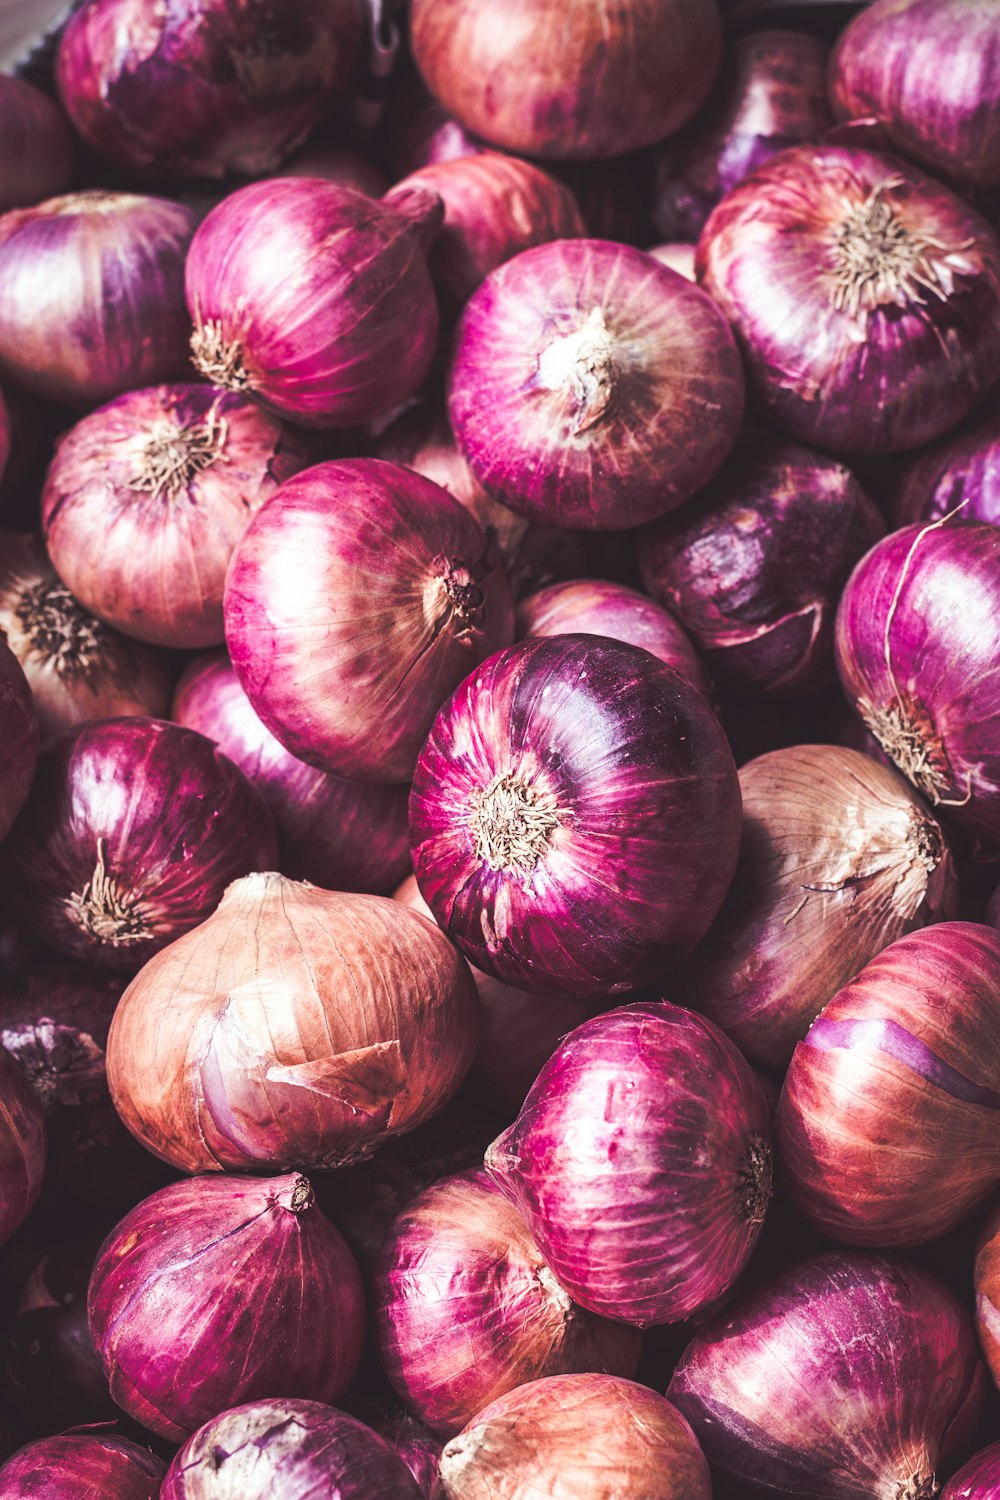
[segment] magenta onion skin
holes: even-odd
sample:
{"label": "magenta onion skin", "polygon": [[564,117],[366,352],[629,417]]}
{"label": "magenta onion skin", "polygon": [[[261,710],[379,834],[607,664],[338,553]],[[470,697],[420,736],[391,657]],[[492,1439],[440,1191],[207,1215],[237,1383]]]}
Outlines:
{"label": "magenta onion skin", "polygon": [[642,1327],[687,1318],[723,1295],[742,1271],[758,1238],[771,1192],[770,1113],[760,1084],[737,1048],[707,1019],[665,1003],[638,1003],[618,1008],[581,1025],[564,1040],[540,1072],[515,1122],[487,1149],[486,1168],[521,1213],[551,1269],[573,1300],[595,1313]]}
{"label": "magenta onion skin", "polygon": [[0,76],[0,158],[4,162],[0,183],[0,214],[14,208],[31,206],[67,190],[72,173],[73,151],[70,134],[58,108],[47,95],[23,78],[6,73]]}
{"label": "magenta onion skin", "polygon": [[560,240],[523,252],[491,274],[469,301],[459,325],[449,380],[449,412],[456,438],[477,479],[492,496],[532,520],[573,529],[602,530],[633,527],[675,508],[710,480],[732,447],[744,411],[743,373],[732,334],[717,308],[702,292],[643,252],[605,240]]}
{"label": "magenta onion skin", "polygon": [[13,211],[0,218],[0,375],[39,395],[77,407],[92,408],[125,390],[181,375],[186,366],[189,325],[183,297],[183,263],[196,221],[191,209],[166,199],[92,190],[54,198],[35,207]]}
{"label": "magenta onion skin", "polygon": [[225,594],[226,644],[240,683],[262,721],[295,756],[342,777],[389,783],[407,782],[439,705],[472,668],[513,637],[513,608],[509,587],[480,526],[449,493],[400,466],[377,460],[358,459],[319,465],[289,481],[254,520],[232,557]]}
{"label": "magenta onion skin", "polygon": [[273,821],[264,801],[244,776],[206,737],[160,720],[134,717],[98,721],[58,737],[41,756],[33,792],[16,828],[3,847],[4,872],[14,910],[30,929],[64,956],[131,973],[167,943],[206,919],[232,879],[274,863],[276,843]]}
{"label": "magenta onion skin", "polygon": [[443,928],[473,965],[505,983],[539,993],[586,998],[619,994],[654,978],[700,939],[718,909],[736,866],[741,803],[734,761],[716,717],[702,695],[677,673],[640,648],[599,637],[568,635],[524,642],[496,654],[467,678],[440,711],[418,760],[410,801],[411,855],[420,891]]}
{"label": "magenta onion skin", "polygon": [[668,1397],[689,1421],[712,1466],[743,1481],[807,1500],[921,1500],[936,1493],[935,1475],[966,1452],[983,1399],[985,1380],[970,1319],[953,1295],[934,1276],[902,1262],[856,1252],[833,1251],[792,1266],[708,1324],[687,1348],[668,1387]]}
{"label": "magenta onion skin", "polygon": [[69,1434],[41,1439],[22,1448],[0,1468],[0,1492],[5,1500],[99,1500],[157,1500],[167,1465],[150,1451],[129,1440],[105,1433]]}
{"label": "magenta onion skin", "polygon": [[1000,1443],[994,1443],[975,1455],[950,1479],[941,1492],[940,1500],[992,1500],[1000,1490]]}
{"label": "magenta onion skin", "polygon": [[711,484],[679,512],[655,522],[639,539],[638,556],[644,586],[652,596],[682,622],[721,683],[744,692],[807,691],[834,677],[833,642],[836,606],[853,565],[885,534],[878,510],[847,466],[770,434],[750,432],[740,437],[729,460]]}
{"label": "magenta onion skin", "polygon": [[196,369],[215,385],[247,392],[267,408],[303,426],[342,427],[371,421],[413,395],[429,370],[438,336],[438,310],[423,248],[441,222],[444,207],[436,195],[418,188],[389,202],[376,203],[361,192],[322,179],[289,177],[252,184],[230,195],[208,214],[194,236],[185,269],[187,303],[195,325],[192,347]]}
{"label": "magenta onion skin", "polygon": [[162,175],[220,177],[229,172],[251,176],[271,174],[319,121],[332,96],[346,91],[359,57],[364,12],[358,0],[306,0],[292,9],[272,0],[254,0],[235,9],[223,0],[167,0],[88,0],[72,17],[60,40],[56,67],[60,98],[75,128],[88,145],[119,166]]}
{"label": "magenta onion skin", "polygon": [[39,745],[39,730],[30,688],[20,663],[0,633],[0,722],[5,727],[0,742],[0,841],[6,837],[28,796],[35,775]]}
{"label": "magenta onion skin", "polygon": [[1000,415],[991,414],[972,431],[950,436],[916,454],[904,465],[892,507],[894,521],[899,528],[918,521],[935,521],[955,511],[964,519],[1000,524]]}
{"label": "magenta onion skin", "polygon": [[7,1241],[24,1220],[37,1200],[42,1187],[46,1156],[46,1134],[42,1108],[15,1061],[0,1047],[0,1243]]}
{"label": "magenta onion skin", "polygon": [[1000,243],[991,227],[950,191],[901,160],[846,146],[827,145],[787,150],[757,169],[720,202],[705,227],[697,251],[697,277],[733,326],[745,358],[750,387],[772,420],[794,438],[838,451],[861,454],[904,451],[942,435],[964,418],[1000,375]]}

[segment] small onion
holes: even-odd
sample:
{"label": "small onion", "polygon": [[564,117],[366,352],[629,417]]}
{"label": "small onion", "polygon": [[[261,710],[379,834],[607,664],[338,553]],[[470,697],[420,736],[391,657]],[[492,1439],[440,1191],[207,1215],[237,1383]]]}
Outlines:
{"label": "small onion", "polygon": [[475,990],[467,967],[433,923],[381,897],[328,892],[271,874],[258,874],[234,883],[210,918],[148,963],[125,992],[113,1022],[106,1056],[113,1101],[129,1128],[155,1154],[186,1171],[339,1166],[368,1157],[383,1140],[411,1129],[438,1111],[458,1087],[472,1059],[477,1029]]}
{"label": "small onion", "polygon": [[85,1435],[70,1434],[44,1438],[21,1449],[0,1468],[0,1494],[4,1500],[106,1500],[157,1500],[166,1465],[149,1450],[123,1438],[101,1433]]}
{"label": "small onion", "polygon": [[487,1149],[485,1166],[519,1210],[555,1276],[574,1300],[597,1314],[642,1326],[678,1321],[706,1307],[729,1288],[742,1271],[759,1236],[771,1190],[770,1114],[762,1089],[744,1058],[709,1020],[664,1003],[641,1003],[619,1008],[582,1025],[567,1037],[542,1069],[514,1123]]}
{"label": "small onion", "polygon": [[317,178],[288,177],[252,184],[230,195],[208,214],[194,236],[185,271],[187,300],[195,325],[192,346],[195,368],[215,385],[249,394],[280,415],[308,426],[348,426],[372,420],[412,395],[426,376],[436,347],[439,315],[423,247],[442,222],[443,206],[437,195],[419,188],[377,204],[361,192]]}
{"label": "small onion", "polygon": [[190,209],[165,199],[91,190],[55,198],[33,208],[13,211],[0,218],[0,373],[38,394],[75,406],[94,407],[127,389],[178,376],[185,370],[189,325],[183,297],[183,261],[196,220]]}
{"label": "small onion", "polygon": [[536,522],[599,531],[634,526],[674,509],[710,479],[732,447],[743,413],[743,376],[737,349],[725,320],[704,293],[638,249],[597,240],[562,240],[525,251],[490,275],[468,303],[459,326],[450,377],[449,411],[456,438],[477,479],[493,496]]}
{"label": "small onion", "polygon": [[935,1474],[966,1452],[983,1399],[985,1381],[971,1322],[957,1300],[934,1276],[904,1263],[858,1253],[834,1251],[792,1266],[708,1325],[688,1346],[668,1387],[668,1397],[688,1419],[712,1466],[741,1480],[807,1500],[931,1500],[938,1490]]}
{"label": "small onion", "polygon": [[981,1228],[978,1240],[973,1278],[976,1298],[976,1319],[981,1347],[996,1383],[1000,1386],[1000,1210],[995,1206],[987,1216]]}
{"label": "small onion", "polygon": [[60,112],[47,95],[23,78],[4,73],[0,77],[0,212],[33,205],[67,190],[72,173],[73,149],[69,132]]}
{"label": "small onion", "polygon": [[276,843],[272,819],[262,798],[238,769],[203,736],[160,720],[134,717],[98,721],[57,738],[41,757],[32,793],[14,832],[3,846],[4,871],[14,909],[32,931],[63,954],[118,970],[133,971],[172,939],[205,920],[232,879],[273,863]]}
{"label": "small onion", "polygon": [[4,727],[0,739],[0,841],[5,838],[27,798],[34,778],[38,756],[39,730],[30,687],[18,660],[0,632],[0,723]]}
{"label": "small onion", "polygon": [[437,1476],[442,1445],[426,1428],[408,1413],[402,1413],[377,1425],[377,1432],[403,1460],[417,1484],[421,1495],[430,1500]]}
{"label": "small onion", "polygon": [[941,1492],[940,1500],[994,1500],[1000,1492],[1000,1441],[980,1451],[950,1479]]}
{"label": "small onion", "polygon": [[490,1404],[471,1421],[462,1433],[446,1444],[441,1457],[436,1500],[550,1500],[712,1500],[712,1485],[704,1456],[688,1424],[670,1402],[646,1386],[605,1374],[567,1374],[529,1382]]}
{"label": "small onion", "polygon": [[963,519],[1000,524],[1000,412],[990,415],[972,431],[951,436],[921,451],[905,464],[894,498],[893,515],[897,528],[919,521],[935,521],[958,509]]}
{"label": "small onion", "polygon": [[7,1241],[28,1215],[41,1192],[46,1156],[46,1134],[42,1109],[20,1069],[6,1051],[0,1048],[0,1244]]}
{"label": "small onion", "polygon": [[696,255],[699,279],[734,327],[746,357],[750,386],[772,419],[796,438],[849,453],[904,451],[941,435],[963,419],[1000,376],[1000,244],[990,226],[951,192],[900,160],[841,145],[788,150],[758,168],[720,203],[705,226]]}

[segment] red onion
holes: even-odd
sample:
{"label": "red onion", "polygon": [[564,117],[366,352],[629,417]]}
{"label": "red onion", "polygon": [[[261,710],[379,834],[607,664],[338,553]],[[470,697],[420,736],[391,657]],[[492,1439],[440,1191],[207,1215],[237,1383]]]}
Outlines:
{"label": "red onion", "polygon": [[149,962],[126,990],[112,1024],[106,1061],[112,1097],[127,1126],[155,1154],[186,1171],[338,1166],[366,1158],[382,1141],[413,1128],[445,1105],[468,1069],[476,1041],[475,990],[466,966],[433,923],[383,898],[328,892],[268,873],[235,882],[207,921]]}
{"label": "red onion", "polygon": [[29,793],[35,773],[38,755],[39,731],[30,687],[16,657],[0,632],[0,722],[3,726],[3,733],[0,737],[0,841],[6,837]]}
{"label": "red onion", "polygon": [[950,1479],[941,1492],[940,1500],[993,1500],[1000,1491],[1000,1441],[984,1449],[966,1464]]}
{"label": "red onion", "polygon": [[47,95],[23,78],[0,73],[0,160],[4,161],[0,181],[0,214],[9,209],[34,205],[67,189],[72,174],[73,150],[70,135],[60,112]]}
{"label": "red onion", "polygon": [[358,61],[365,9],[359,0],[298,0],[292,8],[258,0],[235,7],[219,0],[86,0],[63,32],[56,61],[60,97],[76,129],[87,144],[120,166],[163,174],[220,177],[230,172],[258,175],[271,173],[322,117],[333,94],[346,92]]}
{"label": "red onion", "polygon": [[961,420],[1000,377],[1000,244],[989,225],[949,191],[901,160],[841,145],[788,150],[757,169],[720,203],[706,225],[696,254],[699,279],[734,327],[746,358],[751,387],[772,419],[796,438],[855,454],[906,450],[943,434]]}
{"label": "red onion", "polygon": [[490,1404],[442,1451],[436,1500],[564,1500],[668,1500],[711,1500],[712,1490],[707,1464],[687,1422],[667,1400],[645,1386],[604,1374],[570,1374],[529,1382]]}
{"label": "red onion", "polygon": [[954,1296],[930,1274],[904,1263],[858,1253],[832,1252],[795,1265],[746,1298],[696,1336],[681,1359],[667,1394],[688,1420],[714,1468],[781,1493],[816,1500],[930,1500],[937,1492],[935,1473],[960,1457],[970,1440],[986,1384],[970,1320]]}
{"label": "red onion", "polygon": [[437,1475],[442,1445],[439,1439],[434,1438],[426,1428],[406,1412],[377,1425],[377,1432],[403,1460],[417,1484],[421,1495],[430,1500]]}
{"label": "red onion", "polygon": [[195,325],[192,345],[195,367],[215,385],[247,393],[280,415],[309,426],[347,426],[372,420],[412,395],[428,373],[438,337],[438,312],[423,249],[442,221],[443,205],[436,195],[418,188],[387,203],[375,203],[363,193],[317,178],[276,178],[239,189],[213,209],[195,233],[186,267],[186,296]]}
{"label": "red onion", "polygon": [[13,1057],[46,1112],[76,1109],[109,1102],[105,1065],[105,1048],[111,1019],[124,987],[122,977],[58,959],[33,960],[20,974],[0,977],[0,1045]]}
{"label": "red onion", "polygon": [[28,1215],[41,1191],[46,1155],[46,1137],[42,1109],[21,1071],[7,1052],[0,1047],[0,1244],[7,1241]]}
{"label": "red onion", "polygon": [[498,9],[493,0],[414,0],[411,13],[411,42],[416,63],[432,91],[465,128],[495,145],[523,154],[556,158],[615,157],[660,139],[690,119],[708,92],[719,61],[721,33],[716,0],[627,0],[606,12],[575,0],[569,9],[559,0],[522,0],[513,12]]}
{"label": "red onion", "polygon": [[671,270],[693,282],[696,280],[695,259],[695,245],[685,242],[674,242],[652,246],[647,253]]}
{"label": "red onion", "polygon": [[21,1449],[0,1468],[0,1492],[6,1500],[89,1500],[92,1496],[105,1500],[157,1500],[166,1466],[162,1460],[135,1443],[107,1433],[83,1435],[70,1434],[44,1438]]}
{"label": "red onion", "polygon": [[602,1315],[641,1326],[677,1321],[701,1310],[726,1291],[742,1271],[759,1236],[771,1190],[770,1114],[760,1085],[740,1053],[709,1020],[661,1002],[623,1006],[584,1024],[568,1036],[541,1070],[515,1122],[486,1152],[486,1167],[519,1210],[556,1278],[578,1304]]}
{"label": "red onion", "polygon": [[465,130],[451,114],[418,83],[413,89],[394,92],[390,97],[383,123],[381,149],[386,156],[395,177],[400,178],[423,167],[481,153],[489,148]]}
{"label": "red onion", "polygon": [[397,465],[361,459],[318,465],[286,483],[254,521],[234,554],[225,592],[226,636],[232,663],[253,707],[273,734],[297,756],[340,776],[391,783],[409,780],[419,750],[443,699],[473,667],[514,635],[510,590],[481,528],[453,498],[436,485]]}
{"label": "red onion", "polygon": [[0,218],[0,373],[38,394],[76,406],[93,407],[126,390],[183,373],[189,325],[183,298],[183,260],[196,221],[191,209],[165,199],[91,190],[52,199],[34,208],[13,211]]}
{"label": "red onion", "polygon": [[976,1300],[976,1319],[980,1344],[996,1384],[1000,1384],[1000,1210],[995,1206],[983,1222],[978,1239],[973,1277]]}
{"label": "red onion", "polygon": [[229,882],[250,871],[273,864],[276,836],[266,804],[240,771],[203,736],[157,719],[131,718],[106,719],[59,737],[41,756],[33,792],[13,834],[2,848],[12,906],[29,928],[64,955],[131,972],[172,939],[200,923],[212,912]]}
{"label": "red onion", "polygon": [[493,656],[462,683],[436,719],[416,767],[410,809],[413,865],[422,894],[444,929],[472,964],[499,979],[530,991],[582,998],[618,994],[654,978],[700,939],[720,906],[736,864],[740,818],[739,788],[732,756],[714,713],[697,689],[644,650],[605,638],[570,635],[525,642]]}
{"label": "red onion", "polygon": [[635,248],[596,240],[564,240],[525,251],[490,275],[468,303],[458,331],[450,379],[449,410],[456,437],[476,477],[493,496],[534,521],[599,531],[634,526],[674,509],[710,479],[731,448],[743,414],[743,376],[730,329],[708,298],[698,289]]}
{"label": "red onion", "polygon": [[936,521],[959,508],[963,519],[1000,524],[1000,417],[999,413],[990,415],[972,431],[951,436],[921,451],[905,464],[894,499],[893,512],[896,525],[901,527],[916,521]]}

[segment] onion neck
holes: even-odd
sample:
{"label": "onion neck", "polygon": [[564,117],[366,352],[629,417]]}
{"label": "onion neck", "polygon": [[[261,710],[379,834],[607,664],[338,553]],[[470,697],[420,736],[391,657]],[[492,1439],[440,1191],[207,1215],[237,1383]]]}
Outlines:
{"label": "onion neck", "polygon": [[929,716],[917,703],[898,700],[879,710],[867,700],[860,700],[857,705],[860,716],[883,750],[907,779],[935,806],[945,801],[950,786],[950,777],[942,743]]}
{"label": "onion neck", "polygon": [[555,337],[539,354],[536,386],[563,394],[568,409],[570,432],[575,435],[593,428],[611,409],[621,375],[613,357],[614,344],[601,308],[595,307],[581,326],[572,332]]}
{"label": "onion neck", "polygon": [[50,663],[59,677],[65,680],[93,680],[106,656],[113,635],[104,623],[88,613],[58,579],[43,578],[21,589],[14,612],[31,649]]}
{"label": "onion neck", "polygon": [[946,291],[933,254],[947,251],[946,245],[935,239],[919,235],[905,225],[886,200],[885,194],[902,182],[895,177],[877,185],[864,199],[847,207],[842,218],[833,227],[834,307],[855,316],[884,304],[922,303],[925,291],[942,298]]}
{"label": "onion neck", "polygon": [[315,1195],[309,1180],[301,1174],[296,1174],[284,1181],[274,1194],[274,1201],[278,1206],[294,1215],[300,1214],[311,1208],[315,1201]]}
{"label": "onion neck", "polygon": [[474,841],[476,858],[486,863],[491,870],[513,876],[529,877],[545,854],[564,818],[554,798],[532,787],[527,779],[511,770],[494,776],[487,786],[476,791],[472,797],[469,824]]}
{"label": "onion neck", "polygon": [[737,1194],[741,1219],[746,1225],[755,1226],[763,1223],[773,1189],[773,1161],[771,1148],[764,1138],[758,1136],[751,1139],[744,1152],[737,1173]]}
{"label": "onion neck", "polygon": [[203,420],[183,424],[175,420],[165,419],[154,424],[136,454],[135,468],[126,481],[129,489],[150,494],[155,499],[174,499],[188,487],[196,475],[205,471],[219,461],[228,462],[224,452],[228,434],[226,418],[220,417],[216,401]]}
{"label": "onion neck", "polygon": [[227,340],[220,321],[211,319],[205,321],[197,320],[190,342],[194,367],[213,385],[226,390],[240,392],[250,388],[250,377],[244,361],[242,347],[237,339]]}
{"label": "onion neck", "polygon": [[887,1500],[934,1500],[939,1493],[940,1487],[933,1473],[929,1474],[917,1471],[908,1478],[897,1483],[895,1489],[887,1496]]}
{"label": "onion neck", "polygon": [[70,917],[87,936],[115,948],[127,947],[147,940],[152,934],[152,927],[140,901],[134,894],[123,889],[107,871],[103,839],[98,839],[94,872],[80,892],[75,892],[67,898],[66,904]]}
{"label": "onion neck", "polygon": [[445,213],[445,204],[440,194],[423,184],[409,183],[392,189],[381,202],[404,221],[414,234],[421,249],[425,252],[429,249],[444,223]]}

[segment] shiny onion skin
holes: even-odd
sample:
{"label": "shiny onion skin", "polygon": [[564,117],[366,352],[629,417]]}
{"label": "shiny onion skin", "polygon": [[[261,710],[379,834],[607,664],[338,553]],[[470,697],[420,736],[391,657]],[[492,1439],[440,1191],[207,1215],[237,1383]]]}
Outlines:
{"label": "shiny onion skin", "polygon": [[712,673],[733,690],[751,692],[807,691],[832,679],[834,622],[839,596],[854,565],[886,531],[878,510],[847,466],[801,446],[764,433],[752,432],[741,435],[728,461],[710,485],[680,511],[653,523],[638,540],[639,565],[645,589],[686,627]]}
{"label": "shiny onion skin", "polygon": [[117,971],[133,972],[165,944],[207,919],[231,880],[274,862],[276,841],[273,823],[264,801],[240,771],[203,736],[161,720],[133,717],[97,721],[58,737],[41,755],[32,794],[17,825],[0,852],[0,862],[13,909],[31,930],[62,954]]}
{"label": "shiny onion skin", "polygon": [[902,937],[876,957],[828,1002],[792,1056],[777,1113],[776,1128],[783,1184],[794,1205],[824,1234],[846,1242],[885,1249],[912,1246],[943,1234],[965,1219],[1000,1183],[1000,1150],[995,1146],[1000,1094],[1000,1068],[995,1055],[1000,1031],[1000,932],[975,923],[951,922]]}
{"label": "shiny onion skin", "polygon": [[158,656],[143,645],[120,634],[82,606],[57,575],[39,537],[0,530],[0,628],[19,661],[31,690],[42,740],[86,722],[111,717],[141,715],[165,718],[169,699],[168,676]]}
{"label": "shiny onion skin", "polygon": [[364,16],[361,0],[298,0],[293,7],[276,0],[251,0],[237,6],[219,0],[88,0],[72,17],[59,42],[56,70],[61,101],[86,144],[120,167],[174,177],[272,174],[321,118],[334,95],[345,92],[358,62]]}
{"label": "shiny onion skin", "polygon": [[713,1468],[770,1490],[808,1500],[932,1500],[939,1490],[935,1476],[966,1453],[983,1399],[985,1380],[971,1322],[954,1296],[933,1275],[903,1262],[854,1252],[834,1251],[799,1262],[725,1311],[698,1333],[681,1358],[666,1394],[690,1423]]}
{"label": "shiny onion skin", "polygon": [[449,412],[456,438],[477,479],[492,496],[533,521],[583,530],[630,528],[668,512],[708,482],[728,454],[743,416],[744,376],[732,333],[718,310],[700,290],[641,251],[605,240],[560,240],[523,252],[491,274],[469,301],[458,328],[449,380]]}
{"label": "shiny onion skin", "polygon": [[654,979],[700,940],[722,902],[737,861],[740,820],[739,786],[732,755],[715,715],[702,695],[680,675],[640,648],[595,636],[567,635],[523,642],[495,655],[465,679],[437,716],[417,763],[410,802],[411,854],[420,892],[446,932],[475,967],[509,984],[541,994],[607,999]]}
{"label": "shiny onion skin", "polygon": [[35,207],[13,211],[0,218],[0,376],[52,400],[89,409],[126,390],[181,375],[186,367],[189,326],[183,295],[183,262],[196,221],[191,209],[166,199],[94,190],[53,198]]}
{"label": "shiny onion skin", "polygon": [[359,191],[317,178],[275,178],[238,189],[209,213],[194,236],[185,271],[186,298],[195,327],[191,342],[195,369],[214,385],[245,392],[279,415],[305,426],[340,427],[363,423],[383,414],[415,393],[430,368],[438,337],[438,310],[424,252],[444,216],[438,196],[419,188],[388,203],[374,201]]}
{"label": "shiny onion skin", "polygon": [[374,1334],[381,1364],[401,1400],[435,1433],[452,1438],[491,1401],[534,1379],[595,1370],[631,1378],[636,1373],[643,1343],[640,1331],[599,1318],[574,1305],[545,1262],[521,1216],[484,1171],[444,1178],[428,1187],[404,1209],[391,1226],[382,1247],[372,1287]]}
{"label": "shiny onion skin", "polygon": [[356,459],[317,465],[288,482],[255,519],[233,555],[225,595],[226,641],[234,668],[253,707],[271,732],[296,756],[337,775],[367,781],[408,782],[421,746],[442,701],[488,654],[513,639],[513,607],[509,588],[482,528],[447,492],[413,472],[379,460]]}
{"label": "shiny onion skin", "polygon": [[918,521],[936,521],[957,510],[962,519],[1000,524],[1000,413],[991,413],[972,431],[950,436],[914,455],[904,466],[893,499],[893,519],[899,528]]}
{"label": "shiny onion skin", "polygon": [[443,1448],[435,1500],[584,1500],[711,1500],[712,1488],[706,1460],[685,1418],[657,1392],[631,1381],[600,1373],[555,1376],[529,1382],[492,1402]]}
{"label": "shiny onion skin", "polygon": [[640,1326],[679,1321],[702,1310],[728,1290],[744,1268],[757,1241],[771,1192],[770,1117],[763,1090],[745,1059],[709,1020],[665,1003],[635,1003],[610,1012],[580,1026],[564,1040],[540,1072],[516,1120],[486,1151],[485,1166],[520,1212],[556,1278],[577,1303],[600,1315]]}
{"label": "shiny onion skin", "polygon": [[328,892],[270,873],[235,881],[210,919],[147,964],[125,992],[112,1024],[106,1059],[112,1098],[127,1126],[155,1154],[186,1172],[340,1166],[365,1159],[385,1140],[413,1128],[437,1112],[454,1093],[470,1065],[477,1034],[476,992],[467,967],[433,923],[380,897]]}
{"label": "shiny onion skin", "polygon": [[46,1156],[46,1133],[42,1108],[16,1062],[0,1047],[0,1244],[7,1241],[24,1220],[37,1200],[42,1187]]}
{"label": "shiny onion skin", "polygon": [[797,439],[848,453],[863,454],[904,451],[942,435],[963,419],[1000,376],[1000,243],[988,224],[947,189],[901,160],[846,146],[827,145],[786,151],[753,172],[718,205],[705,227],[697,251],[697,277],[735,328],[746,362],[750,388],[775,424]]}
{"label": "shiny onion skin", "polygon": [[994,1443],[978,1453],[964,1465],[960,1471],[952,1476],[941,1492],[940,1500],[993,1500],[1000,1491],[1000,1443]]}
{"label": "shiny onion skin", "polygon": [[408,787],[344,780],[305,764],[287,751],[261,722],[240,685],[224,652],[194,658],[179,681],[171,715],[176,721],[209,737],[244,773],[269,805],[278,831],[281,873],[333,890],[389,895],[409,868]]}
{"label": "shiny onion skin", "polygon": [[680,972],[669,975],[669,991],[708,1015],[752,1059],[780,1073],[787,1065],[795,1047],[828,1000],[875,956],[907,931],[955,916],[958,902],[957,872],[940,827],[924,803],[895,771],[850,748],[819,745],[782,748],[749,761],[739,772],[744,814],[739,866],[715,924]]}
{"label": "shiny onion skin", "polygon": [[87,1294],[90,1332],[116,1403],[151,1431],[176,1443],[228,1407],[275,1394],[334,1401],[344,1392],[358,1364],[364,1340],[365,1308],[360,1273],[342,1237],[317,1207],[307,1178],[295,1173],[275,1178],[216,1176],[175,1182],[141,1203],[110,1233],[98,1253]]}
{"label": "shiny onion skin", "polygon": [[30,686],[17,658],[0,633],[0,723],[4,726],[0,738],[0,842],[6,837],[28,796],[36,770],[39,744],[39,730]]}
{"label": "shiny onion skin", "polygon": [[130,637],[165,646],[191,649],[221,644],[224,637],[222,603],[226,572],[233,551],[255,514],[281,484],[312,461],[301,436],[263,411],[246,396],[201,385],[170,385],[129,392],[86,417],[62,438],[48,472],[42,497],[42,524],[49,555],[62,580],[89,610]]}
{"label": "shiny onion skin", "polygon": [[47,95],[23,78],[5,73],[0,76],[0,160],[4,164],[0,173],[0,212],[36,204],[66,190],[72,174],[73,152],[70,134],[58,108]]}
{"label": "shiny onion skin", "polygon": [[98,1500],[157,1500],[166,1467],[162,1459],[136,1443],[109,1433],[68,1434],[48,1437],[24,1446],[0,1468],[0,1493],[4,1500]]}
{"label": "shiny onion skin", "polygon": [[615,157],[649,144],[678,129],[693,115],[709,91],[720,58],[721,28],[716,0],[620,0],[598,11],[586,0],[520,0],[500,11],[493,0],[414,0],[411,12],[411,43],[415,61],[432,92],[468,131],[501,148],[546,159]]}
{"label": "shiny onion skin", "polygon": [[976,1301],[976,1322],[981,1347],[996,1384],[1000,1385],[1000,1211],[994,1206],[982,1225],[978,1240],[973,1277]]}

